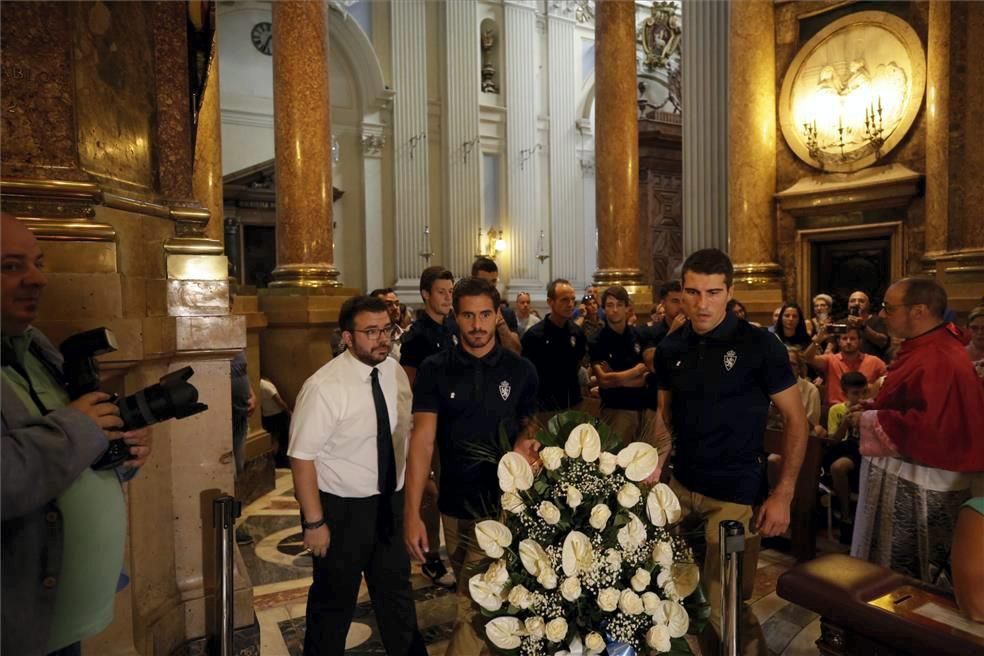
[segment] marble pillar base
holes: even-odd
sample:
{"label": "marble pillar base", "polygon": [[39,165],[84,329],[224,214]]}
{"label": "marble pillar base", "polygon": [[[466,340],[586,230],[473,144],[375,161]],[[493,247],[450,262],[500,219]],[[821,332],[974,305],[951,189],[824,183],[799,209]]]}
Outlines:
{"label": "marble pillar base", "polygon": [[[260,656],[260,627],[254,615],[252,624],[236,628],[233,633],[233,648],[232,653],[236,656]],[[171,652],[169,656],[206,656],[219,653],[219,645],[209,645],[207,637],[202,637],[185,642]]]}
{"label": "marble pillar base", "polygon": [[783,288],[782,269],[780,265],[775,263],[743,264],[736,262],[733,290],[733,297],[741,302],[746,308],[748,320],[765,326],[772,324],[772,315],[775,308],[783,305]]}
{"label": "marble pillar base", "polygon": [[981,291],[984,287],[984,249],[961,249],[963,250],[939,253],[927,253],[923,258],[924,273],[933,276],[947,291],[949,308],[957,312],[960,323],[964,321],[970,310],[981,304]]}
{"label": "marble pillar base", "polygon": [[268,324],[260,338],[262,357],[262,374],[276,384],[283,399],[292,407],[305,380],[331,359],[332,334],[337,327],[338,313],[344,301],[360,292],[355,288],[277,288],[260,290],[259,306],[266,316]]}
{"label": "marble pillar base", "polygon": [[245,447],[245,461],[244,470],[235,483],[235,497],[245,505],[270,492],[274,489],[276,475],[274,458],[276,449],[268,432],[262,430],[257,432],[252,432],[248,435]]}

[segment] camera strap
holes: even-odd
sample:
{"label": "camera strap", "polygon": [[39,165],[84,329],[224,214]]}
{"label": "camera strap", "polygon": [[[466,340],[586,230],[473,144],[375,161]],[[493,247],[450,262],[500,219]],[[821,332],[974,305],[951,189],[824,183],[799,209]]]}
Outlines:
{"label": "camera strap", "polygon": [[[33,385],[30,377],[26,369],[17,357],[12,348],[4,344],[2,352],[2,366],[11,367],[26,383],[30,397],[42,415],[47,415],[50,411],[45,405],[38,394]],[[48,365],[43,357],[36,349],[35,345],[31,344],[30,349],[35,356],[47,367]]]}

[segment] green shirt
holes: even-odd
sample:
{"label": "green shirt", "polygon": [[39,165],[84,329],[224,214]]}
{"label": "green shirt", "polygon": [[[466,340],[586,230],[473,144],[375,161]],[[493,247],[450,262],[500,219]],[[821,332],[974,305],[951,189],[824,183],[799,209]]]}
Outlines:
{"label": "green shirt", "polygon": [[[126,527],[126,510],[121,487],[115,471],[95,471],[87,467],[74,482],[55,500],[62,514],[64,546],[51,630],[47,648],[49,652],[65,647],[102,631],[112,620],[116,587],[122,567]],[[29,350],[31,330],[21,336],[3,336],[4,345],[12,348],[29,377],[37,395],[48,410],[60,408],[70,402],[66,392],[51,375],[45,365]],[[12,366],[3,366],[1,375],[11,384],[26,407],[40,417],[41,413],[31,398],[27,382]]]}

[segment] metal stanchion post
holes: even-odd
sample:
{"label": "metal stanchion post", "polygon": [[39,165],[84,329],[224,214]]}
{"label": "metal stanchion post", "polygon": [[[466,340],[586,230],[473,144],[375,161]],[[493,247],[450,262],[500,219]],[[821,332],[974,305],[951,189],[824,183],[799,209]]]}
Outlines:
{"label": "metal stanchion post", "polygon": [[721,644],[721,656],[738,656],[740,641],[740,624],[742,581],[742,564],[745,541],[744,527],[742,523],[734,520],[726,520],[719,523],[721,588],[721,625],[722,629]]}
{"label": "metal stanchion post", "polygon": [[233,596],[234,592],[233,574],[234,570],[234,540],[235,520],[241,515],[241,503],[231,496],[225,495],[215,499],[213,503],[213,513],[216,536],[216,565],[217,581],[215,598],[216,608],[215,617],[218,624],[216,635],[219,656],[233,656],[234,606]]}

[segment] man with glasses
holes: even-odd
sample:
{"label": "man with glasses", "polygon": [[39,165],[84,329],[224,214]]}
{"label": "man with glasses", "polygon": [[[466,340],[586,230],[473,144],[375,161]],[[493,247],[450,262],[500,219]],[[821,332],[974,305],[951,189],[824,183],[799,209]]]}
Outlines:
{"label": "man with glasses", "polygon": [[372,296],[359,296],[348,299],[340,309],[339,322],[346,350],[318,370],[303,385],[294,411],[289,448],[295,496],[300,504],[304,546],[313,554],[313,582],[308,594],[304,654],[342,654],[345,649],[345,641],[358,598],[361,580],[364,574],[386,653],[423,655],[427,652],[418,629],[410,582],[410,562],[403,541],[403,487],[410,419],[411,388],[405,372],[389,355],[393,326],[384,302]]}
{"label": "man with glasses", "polygon": [[385,305],[393,327],[393,333],[391,341],[390,356],[399,362],[401,358],[401,344],[403,336],[406,331],[401,327],[400,323],[402,315],[402,307],[399,298],[394,289],[390,288],[382,288],[371,291],[370,295],[381,300]]}
{"label": "man with glasses", "polygon": [[547,301],[551,310],[545,319],[528,329],[522,339],[523,356],[535,365],[539,379],[538,396],[538,423],[545,424],[553,414],[570,409],[578,409],[582,400],[579,369],[586,352],[586,338],[582,329],[571,320],[576,300],[574,289],[566,279],[556,279],[547,285]]}

